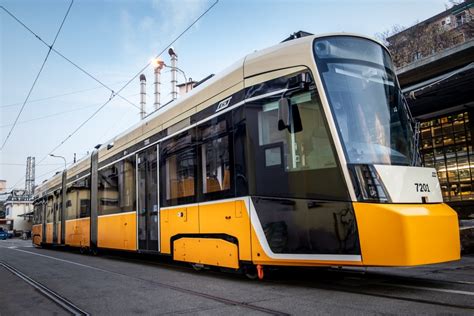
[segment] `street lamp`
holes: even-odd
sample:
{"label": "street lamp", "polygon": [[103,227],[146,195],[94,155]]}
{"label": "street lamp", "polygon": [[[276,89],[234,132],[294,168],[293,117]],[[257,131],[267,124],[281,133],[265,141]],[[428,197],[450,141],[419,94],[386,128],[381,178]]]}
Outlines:
{"label": "street lamp", "polygon": [[65,171],[67,169],[67,165],[65,157],[57,155],[51,154],[49,156],[57,158],[60,158],[64,160],[64,167]]}
{"label": "street lamp", "polygon": [[[67,177],[67,165],[65,157],[52,154],[48,155],[55,158],[60,158],[64,160],[64,170],[62,174],[62,189],[60,190],[61,194],[61,203],[60,214],[59,218],[57,214],[58,213],[54,212],[53,219],[53,223],[56,223],[58,219],[60,222],[61,242],[64,246],[65,240],[65,221],[64,221],[67,201],[67,197],[66,193],[67,193],[66,187]],[[53,235],[53,241],[57,240],[57,231],[56,224],[54,224]]]}

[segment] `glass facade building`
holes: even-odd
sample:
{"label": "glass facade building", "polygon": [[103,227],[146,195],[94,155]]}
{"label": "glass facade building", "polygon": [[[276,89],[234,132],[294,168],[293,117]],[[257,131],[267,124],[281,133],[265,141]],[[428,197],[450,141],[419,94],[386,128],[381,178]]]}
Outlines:
{"label": "glass facade building", "polygon": [[461,213],[464,207],[474,205],[474,189],[473,185],[474,171],[474,155],[471,136],[472,134],[471,113],[466,111],[421,121],[420,148],[423,166],[436,168],[439,178],[444,200]]}

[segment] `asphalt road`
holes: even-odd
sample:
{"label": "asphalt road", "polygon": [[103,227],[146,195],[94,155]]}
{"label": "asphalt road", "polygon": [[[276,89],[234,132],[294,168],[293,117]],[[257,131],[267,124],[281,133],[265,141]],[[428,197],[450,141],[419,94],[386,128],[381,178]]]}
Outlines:
{"label": "asphalt road", "polygon": [[[0,262],[12,267],[66,299],[81,309],[93,315],[120,315],[141,314],[145,315],[172,314],[232,315],[255,314],[294,314],[298,315],[341,314],[359,315],[382,314],[451,314],[474,315],[474,256],[464,257],[460,262],[412,268],[383,269],[379,268],[361,269],[283,269],[268,272],[262,281],[252,281],[233,273],[207,270],[198,272],[182,264],[174,264],[165,259],[157,257],[105,253],[98,256],[83,255],[70,251],[32,248],[31,241],[15,240],[0,241]],[[0,315],[65,315],[69,313],[0,264]]]}

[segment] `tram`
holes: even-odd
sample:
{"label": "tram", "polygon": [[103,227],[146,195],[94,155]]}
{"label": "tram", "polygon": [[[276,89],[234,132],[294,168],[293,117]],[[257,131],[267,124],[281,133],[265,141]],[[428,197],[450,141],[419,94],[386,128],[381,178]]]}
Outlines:
{"label": "tram", "polygon": [[461,259],[457,214],[443,202],[436,170],[419,166],[416,129],[400,89],[390,55],[385,47],[372,39],[350,33],[300,37],[250,54],[190,93],[153,113],[129,130],[96,148],[93,153],[39,186],[35,198],[33,240],[34,245],[64,245],[94,252],[101,248],[163,255],[201,267],[212,266],[238,270],[277,266],[408,266],[438,263]]}

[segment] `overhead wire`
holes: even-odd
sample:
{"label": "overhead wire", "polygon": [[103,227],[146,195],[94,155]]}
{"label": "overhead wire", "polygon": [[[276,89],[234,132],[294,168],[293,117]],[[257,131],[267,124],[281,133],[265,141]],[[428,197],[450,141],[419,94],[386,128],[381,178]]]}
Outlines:
{"label": "overhead wire", "polygon": [[[43,116],[21,121],[18,122],[17,125],[25,124],[31,122],[44,119],[61,115],[73,112],[81,111],[82,110],[96,106],[100,105],[98,104],[92,104],[94,105],[89,105],[81,107],[74,108],[69,110],[58,112]],[[4,125],[0,125],[0,129],[1,128],[7,127],[12,125],[14,124],[6,124]]]}
{"label": "overhead wire", "polygon": [[[68,140],[74,135],[88,122],[93,118],[108,104],[113,100],[113,98],[126,88],[129,84],[139,76],[146,68],[150,66],[151,62],[150,60],[148,63],[123,86],[115,93],[113,93],[107,101],[102,105],[84,121],[72,132],[63,140],[55,147],[49,152],[52,153],[64,144]],[[157,58],[163,54],[166,50],[168,48],[172,45],[178,40],[193,26],[214,7],[220,0],[216,0],[210,7],[199,16],[183,31],[164,48],[155,58]]]}
{"label": "overhead wire", "polygon": [[[73,4],[75,0],[71,0],[71,1],[58,30],[54,39],[52,43],[49,47],[48,51],[44,59],[39,71],[36,76],[31,87],[23,104],[14,121],[13,125],[7,135],[0,149],[3,150],[11,135],[16,126],[17,123],[34,88],[40,76],[49,57],[52,49],[60,33],[68,15]],[[1,7],[5,10],[3,6]]]}
{"label": "overhead wire", "polygon": [[[73,136],[86,124],[93,118],[121,92],[134,80],[147,68],[151,65],[151,61],[150,61],[136,74],[124,85],[116,92],[112,91],[112,94],[109,99],[105,102],[84,121],[65,138],[57,145],[46,155],[41,159],[37,162],[40,163],[43,161],[51,154],[59,148]],[[164,48],[155,58],[159,57],[171,46],[177,41],[204,16],[220,1],[217,0],[211,5],[200,15]],[[24,177],[23,177],[14,185],[15,187],[17,183],[21,182]],[[24,25],[28,30],[34,34],[29,28]],[[35,35],[42,41],[37,35]]]}
{"label": "overhead wire", "polygon": [[[15,166],[26,166],[26,164],[18,163],[6,163],[0,162],[0,165]],[[57,163],[53,164],[41,164],[41,166],[53,166],[64,165],[64,163]]]}
{"label": "overhead wire", "polygon": [[[77,64],[53,47],[51,47],[51,50],[58,55],[68,62],[83,73],[92,79],[97,82],[102,86],[107,89],[113,94],[117,94],[121,99],[140,110],[140,107],[135,104],[117,93],[110,87],[82,67]],[[3,10],[32,34],[41,42],[48,47],[51,46],[36,33],[18,18],[3,6],[0,6]]]}
{"label": "overhead wire", "polygon": [[[75,94],[79,94],[85,92],[99,89],[104,87],[101,85],[95,87],[86,89],[78,90],[73,91],[62,94],[54,95],[36,99],[28,101],[27,104],[31,103],[45,101],[61,97]],[[22,102],[16,102],[18,103],[13,103],[4,105],[0,105],[0,108],[14,107],[15,106],[22,105]],[[111,85],[113,85],[126,82],[127,81],[119,81],[121,82],[116,82]]]}
{"label": "overhead wire", "polygon": [[[53,113],[48,115],[33,118],[28,120],[20,121],[16,124],[18,125],[21,124],[25,124],[31,122],[44,119],[61,115],[86,109],[100,105],[101,103],[96,103],[96,104],[79,107],[74,108],[69,110],[58,112]],[[11,126],[13,124],[3,124],[5,125],[0,125],[0,128]],[[131,96],[135,96],[139,94],[131,94],[133,95],[128,95]],[[128,114],[128,112],[125,113]]]}

